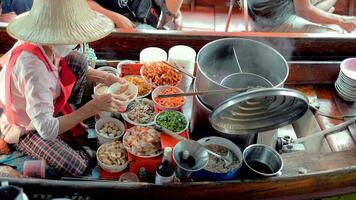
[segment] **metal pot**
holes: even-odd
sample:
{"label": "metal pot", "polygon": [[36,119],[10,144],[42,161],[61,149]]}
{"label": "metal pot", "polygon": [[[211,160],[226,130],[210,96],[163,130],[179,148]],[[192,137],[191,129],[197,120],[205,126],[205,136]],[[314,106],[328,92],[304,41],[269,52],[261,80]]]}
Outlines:
{"label": "metal pot", "polygon": [[206,170],[205,168],[196,172],[193,173],[193,179],[196,180],[216,181],[231,180],[236,179],[240,171],[243,161],[242,153],[240,149],[237,145],[233,143],[229,140],[221,137],[208,137],[198,140],[198,142],[204,146],[211,145],[215,145],[222,146],[226,148],[231,152],[236,155],[238,159],[240,162],[240,164],[230,171],[225,173],[221,173],[213,172]]}
{"label": "metal pot", "polygon": [[202,103],[198,96],[194,96],[193,101],[192,116],[190,125],[191,135],[192,139],[197,140],[205,137],[212,136],[221,136],[230,140],[236,144],[242,149],[243,149],[252,144],[254,144],[257,139],[257,133],[252,134],[248,135],[226,134],[219,132],[214,129],[209,121],[209,116],[212,111],[211,109],[210,109]]}
{"label": "metal pot", "polygon": [[[284,83],[288,76],[289,72],[288,64],[281,54],[276,51],[276,50],[265,44],[254,40],[238,38],[227,38],[214,41],[207,44],[200,50],[197,56],[197,66],[198,66],[195,84],[198,91],[228,88],[220,83],[227,76],[234,73],[251,73],[263,77],[273,84],[273,87],[283,87]],[[225,100],[237,94],[235,92],[231,94],[217,95],[209,95],[199,96],[199,99],[206,105],[211,108],[214,108]],[[237,59],[241,67],[241,72],[237,64],[237,63],[234,53],[234,48],[235,50]]]}

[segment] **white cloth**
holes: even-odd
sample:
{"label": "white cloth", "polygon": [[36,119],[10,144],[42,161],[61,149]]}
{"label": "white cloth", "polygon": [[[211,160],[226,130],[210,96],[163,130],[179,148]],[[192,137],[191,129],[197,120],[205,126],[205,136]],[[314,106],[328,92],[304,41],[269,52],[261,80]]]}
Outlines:
{"label": "white cloth", "polygon": [[[14,117],[18,127],[8,128],[14,125],[9,124],[4,113],[0,118],[0,125],[1,131],[5,136],[5,142],[12,143],[18,143],[18,138],[14,139],[14,135],[11,136],[10,129],[20,128],[22,135],[25,131],[36,130],[43,139],[49,140],[54,139],[58,136],[59,128],[59,122],[57,118],[53,117],[55,100],[62,93],[58,82],[59,70],[57,66],[47,57],[42,47],[39,46],[42,52],[50,64],[53,71],[49,71],[43,62],[38,59],[35,55],[27,52],[22,52],[17,59],[11,75],[11,91],[13,102],[12,110],[14,113]],[[5,72],[7,67],[8,61],[7,61],[0,73],[0,108],[5,108]],[[15,46],[22,44],[19,41]],[[57,58],[55,63],[58,63]],[[9,139],[6,141],[7,136]]]}

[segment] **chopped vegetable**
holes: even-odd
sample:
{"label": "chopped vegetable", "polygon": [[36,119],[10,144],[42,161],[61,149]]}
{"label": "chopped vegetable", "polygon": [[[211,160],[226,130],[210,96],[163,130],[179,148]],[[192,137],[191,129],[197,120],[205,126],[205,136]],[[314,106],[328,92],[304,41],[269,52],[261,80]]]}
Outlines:
{"label": "chopped vegetable", "polygon": [[178,133],[182,131],[187,127],[187,123],[188,123],[185,117],[182,113],[176,111],[170,110],[166,111],[163,111],[159,113],[156,119],[156,124],[163,128],[165,128],[173,132]]}
{"label": "chopped vegetable", "polygon": [[[154,98],[155,102],[160,105],[164,107],[171,108],[178,107],[184,104],[184,97],[179,97],[161,98],[156,98],[158,97]],[[161,95],[170,94],[174,94],[178,93],[178,90],[175,88],[165,88],[167,89],[163,89],[159,94]]]}
{"label": "chopped vegetable", "polygon": [[138,89],[138,96],[143,96],[149,93],[150,91],[150,85],[149,85],[144,81],[142,77],[138,76],[128,76],[124,77],[126,80],[136,85]]}
{"label": "chopped vegetable", "polygon": [[146,80],[147,81],[152,84],[156,86],[167,85],[175,86],[176,85],[180,82],[182,78],[182,74],[178,72],[173,68],[166,64],[161,62],[159,62],[155,63],[145,64],[143,67],[143,74],[142,74]]}

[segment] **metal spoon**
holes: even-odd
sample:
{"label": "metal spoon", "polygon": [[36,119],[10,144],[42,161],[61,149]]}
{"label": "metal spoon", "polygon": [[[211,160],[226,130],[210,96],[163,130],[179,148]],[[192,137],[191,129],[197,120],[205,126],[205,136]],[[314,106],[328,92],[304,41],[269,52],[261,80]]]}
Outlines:
{"label": "metal spoon", "polygon": [[157,95],[157,98],[168,98],[172,97],[187,96],[203,95],[220,94],[230,93],[237,92],[244,92],[252,88],[226,88],[228,89],[212,90],[201,91],[193,92],[187,92],[183,93],[169,94],[161,95],[163,94]]}

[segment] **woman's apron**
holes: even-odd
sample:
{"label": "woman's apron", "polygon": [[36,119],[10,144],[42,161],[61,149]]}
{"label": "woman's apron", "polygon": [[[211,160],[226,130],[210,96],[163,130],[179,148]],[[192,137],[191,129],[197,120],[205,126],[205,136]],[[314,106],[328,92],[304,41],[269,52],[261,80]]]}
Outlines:
{"label": "woman's apron", "polygon": [[[44,63],[48,71],[53,71],[53,70],[45,57],[39,47],[29,43],[25,43],[20,45],[13,50],[5,72],[5,107],[4,112],[7,118],[9,124],[18,126],[14,117],[14,114],[11,108],[13,103],[12,99],[11,90],[11,76],[13,68],[19,55],[24,51],[28,52],[36,56],[40,60]],[[59,63],[59,67],[60,71],[59,73],[58,82],[60,84],[61,92],[60,96],[55,100],[54,105],[54,116],[57,116],[60,112],[64,115],[71,113],[73,110],[67,102],[71,94],[73,88],[75,84],[76,78],[64,59],[62,58]],[[13,131],[10,131],[9,135],[6,134],[4,139],[8,143],[17,143],[23,131],[19,131],[21,128],[13,128]],[[80,124],[79,124],[71,130],[73,136],[81,136],[86,133],[85,128]]]}

